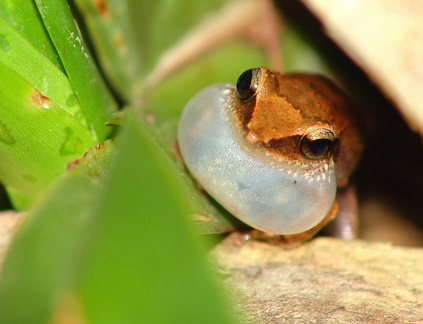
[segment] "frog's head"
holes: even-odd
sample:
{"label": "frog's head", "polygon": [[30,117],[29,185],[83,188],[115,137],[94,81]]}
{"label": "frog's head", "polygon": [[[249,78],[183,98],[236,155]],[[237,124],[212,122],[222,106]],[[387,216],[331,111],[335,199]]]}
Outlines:
{"label": "frog's head", "polygon": [[322,76],[301,74],[293,74],[283,75],[271,71],[263,67],[248,70],[241,74],[236,85],[236,94],[233,100],[232,109],[237,125],[245,130],[245,136],[247,140],[258,145],[270,155],[283,161],[308,166],[312,169],[320,167],[333,161],[335,165],[338,185],[345,185],[351,173],[360,159],[363,145],[362,130],[359,124],[359,117],[353,103],[345,93],[330,80]]}

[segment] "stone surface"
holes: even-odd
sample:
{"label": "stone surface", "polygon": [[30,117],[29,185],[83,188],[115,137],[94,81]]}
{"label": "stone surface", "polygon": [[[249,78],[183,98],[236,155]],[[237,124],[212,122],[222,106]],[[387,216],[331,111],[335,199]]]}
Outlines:
{"label": "stone surface", "polygon": [[213,250],[212,255],[218,265],[218,271],[226,287],[231,286],[236,312],[244,315],[244,322],[252,323],[423,323],[423,249],[396,247],[386,243],[368,243],[364,241],[345,241],[329,238],[318,238],[292,250],[285,250],[281,247],[264,242],[248,241],[239,233],[233,233],[225,239]]}

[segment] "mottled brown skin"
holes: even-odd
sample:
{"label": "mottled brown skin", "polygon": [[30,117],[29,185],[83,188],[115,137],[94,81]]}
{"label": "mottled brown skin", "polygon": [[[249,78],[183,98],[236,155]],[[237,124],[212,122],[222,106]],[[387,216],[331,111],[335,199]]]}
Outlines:
{"label": "mottled brown skin", "polygon": [[[318,168],[330,159],[334,161],[338,188],[345,187],[352,172],[360,159],[363,146],[362,127],[354,105],[347,95],[330,80],[322,76],[302,74],[291,74],[285,75],[260,67],[259,76],[254,79],[257,88],[254,96],[247,100],[234,99],[233,108],[233,113],[238,124],[246,130],[246,138],[252,143],[261,146],[271,155],[286,162],[296,164],[302,164]],[[336,150],[319,160],[308,159],[300,152],[300,141],[303,136],[313,130],[323,128],[331,130],[335,137],[337,144]],[[289,245],[296,245],[310,238],[328,222],[335,217],[339,210],[336,201],[327,217],[318,225],[307,232],[294,235],[287,235],[282,238]]]}

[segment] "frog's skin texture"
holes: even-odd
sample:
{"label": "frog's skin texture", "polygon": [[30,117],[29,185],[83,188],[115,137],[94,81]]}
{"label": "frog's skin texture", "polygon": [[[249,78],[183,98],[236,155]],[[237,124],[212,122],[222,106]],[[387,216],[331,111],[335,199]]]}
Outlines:
{"label": "frog's skin texture", "polygon": [[361,129],[352,103],[338,87],[326,78],[320,76],[300,74],[282,75],[262,67],[245,71],[239,78],[236,86],[231,84],[217,84],[204,89],[195,95],[185,107],[179,122],[178,141],[183,160],[194,178],[212,197],[236,217],[252,227],[270,234],[284,235],[286,241],[301,242],[312,236],[337,214],[338,208],[336,201],[337,187],[345,186],[361,155],[362,145]]}

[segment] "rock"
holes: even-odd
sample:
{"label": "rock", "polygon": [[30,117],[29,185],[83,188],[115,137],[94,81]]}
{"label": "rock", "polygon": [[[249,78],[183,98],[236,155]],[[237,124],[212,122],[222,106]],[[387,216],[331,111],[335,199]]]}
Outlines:
{"label": "rock", "polygon": [[233,233],[222,241],[211,253],[218,266],[218,272],[224,285],[234,292],[232,297],[236,313],[241,314],[246,323],[423,323],[423,249],[397,247],[387,243],[370,243],[363,241],[344,241],[332,238],[317,238],[293,250],[285,250],[279,246],[257,241],[246,241],[240,233]]}

